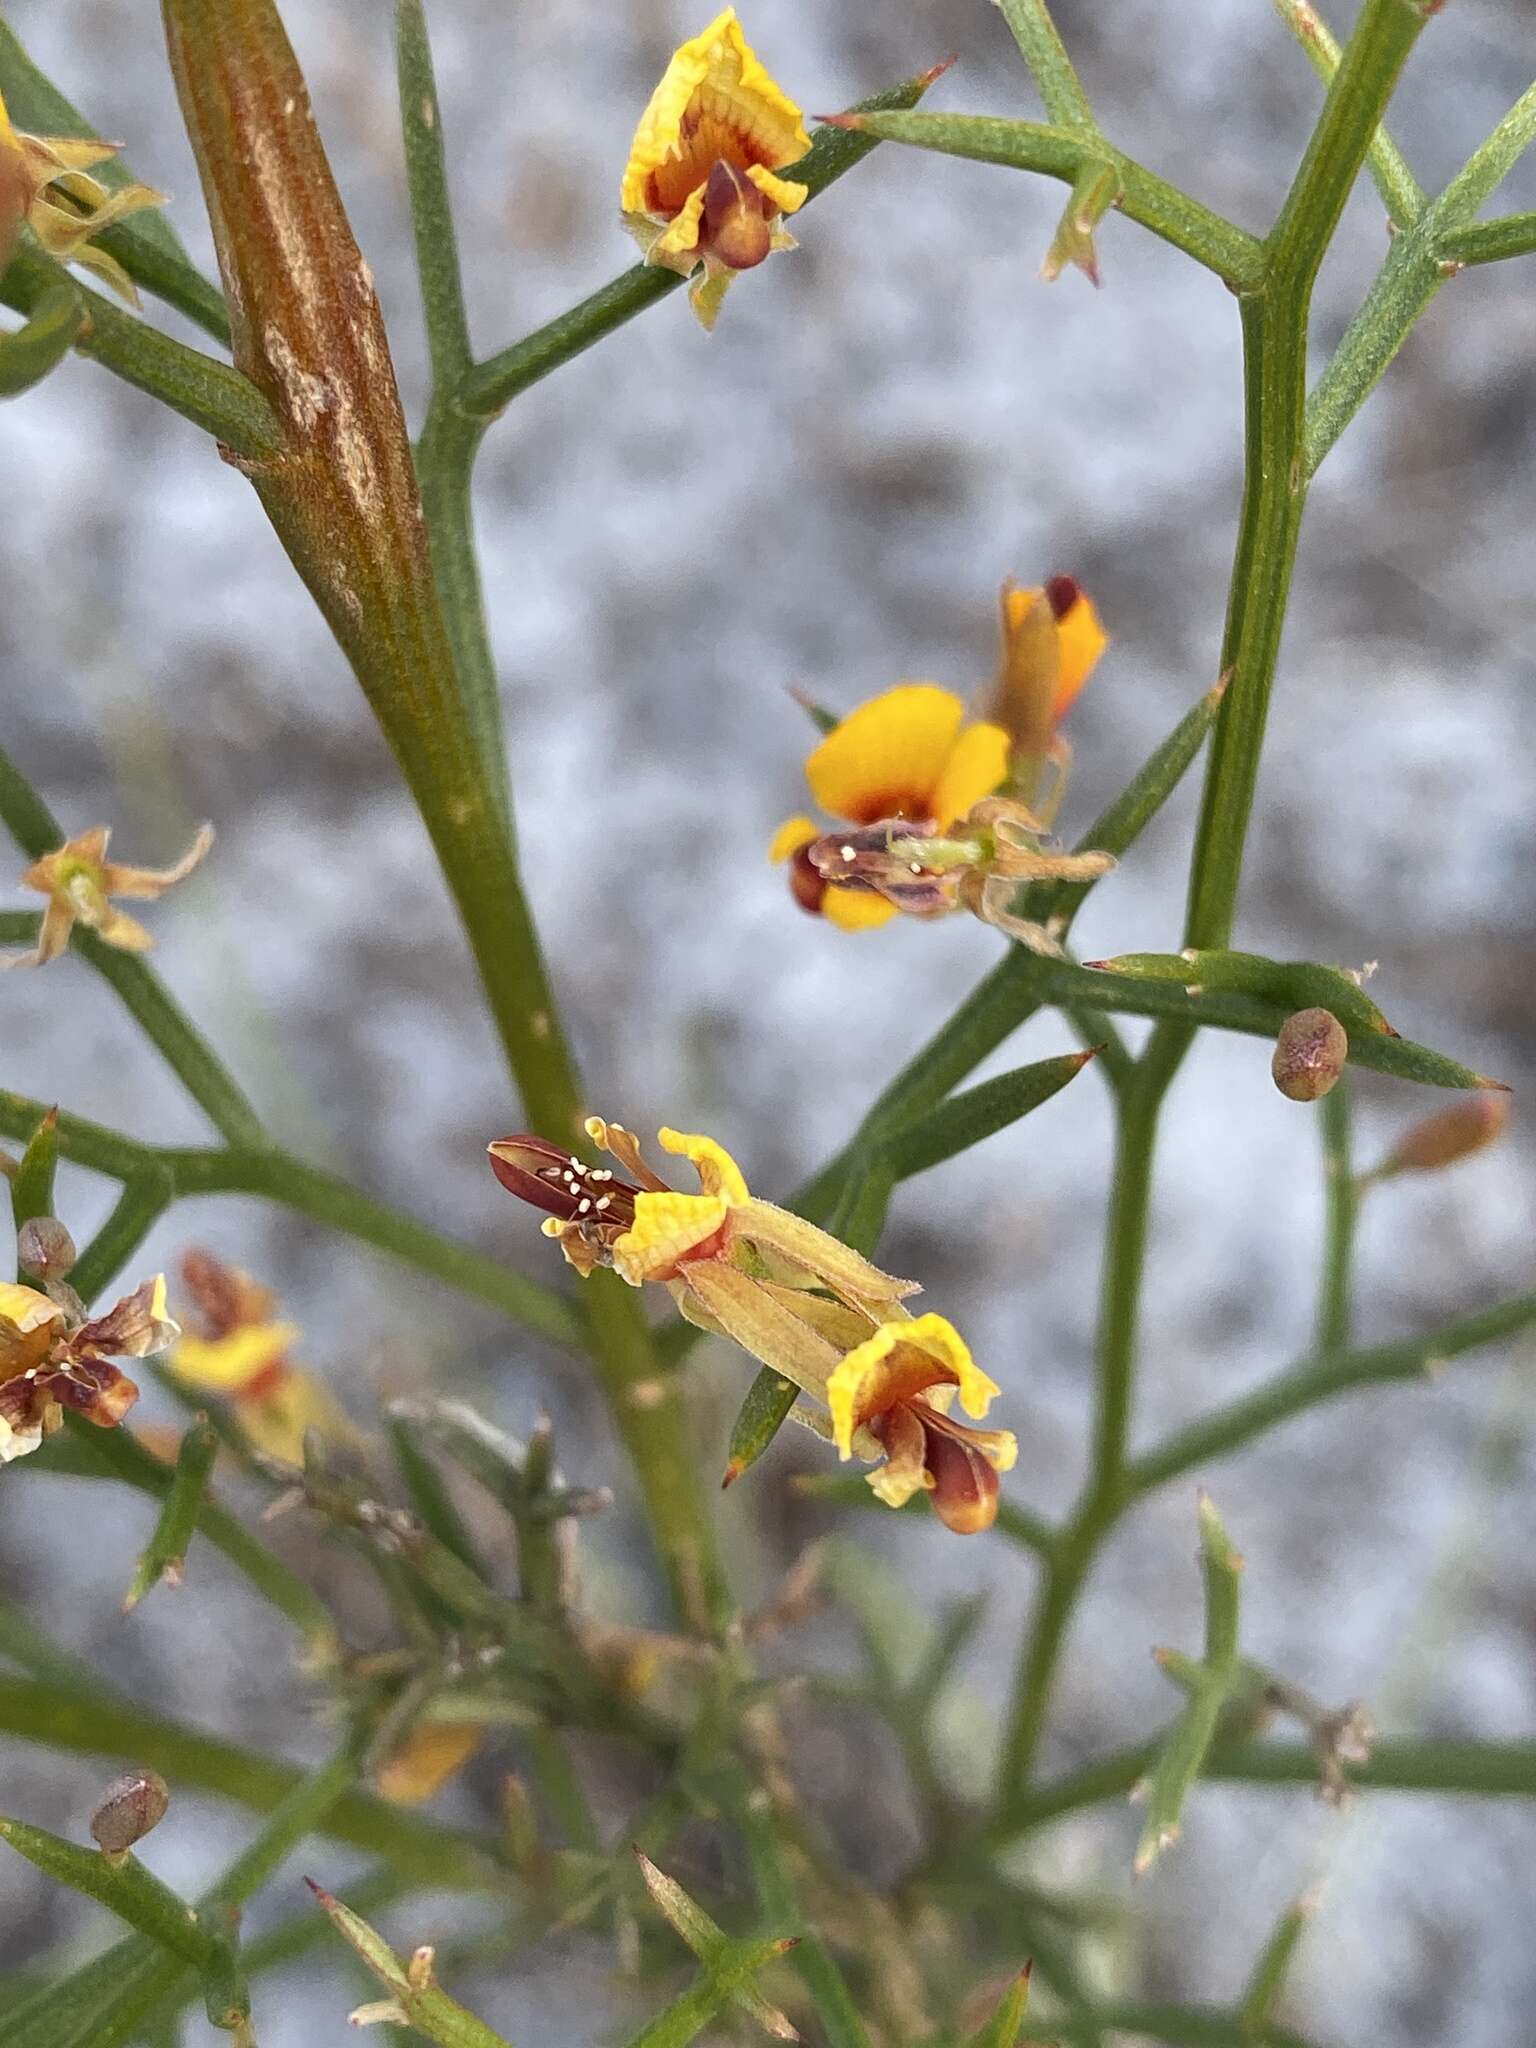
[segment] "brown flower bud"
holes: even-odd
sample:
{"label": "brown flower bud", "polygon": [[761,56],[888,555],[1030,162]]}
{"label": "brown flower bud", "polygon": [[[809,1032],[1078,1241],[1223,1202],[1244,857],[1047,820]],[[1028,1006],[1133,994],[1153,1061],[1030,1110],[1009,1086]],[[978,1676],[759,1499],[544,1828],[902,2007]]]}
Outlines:
{"label": "brown flower bud", "polygon": [[1445,1168],[1495,1142],[1505,1128],[1510,1110],[1510,1096],[1503,1092],[1475,1092],[1462,1095],[1445,1108],[1413,1125],[1398,1141],[1373,1177],[1381,1178],[1407,1171],[1429,1172]]}
{"label": "brown flower bud", "polygon": [[1348,1038],[1344,1028],[1329,1010],[1314,1006],[1291,1015],[1279,1029],[1272,1064],[1273,1079],[1280,1092],[1293,1101],[1315,1101],[1330,1092],[1341,1076],[1348,1058]]}
{"label": "brown flower bud", "polygon": [[157,1826],[168,1809],[169,1793],[165,1780],[152,1770],[132,1770],[114,1781],[91,1817],[90,1832],[105,1855],[114,1859],[126,1856],[134,1845]]}
{"label": "brown flower bud", "polygon": [[77,1257],[75,1244],[67,1228],[56,1217],[34,1217],[22,1225],[17,1238],[17,1261],[23,1272],[40,1281],[60,1280],[72,1270]]}

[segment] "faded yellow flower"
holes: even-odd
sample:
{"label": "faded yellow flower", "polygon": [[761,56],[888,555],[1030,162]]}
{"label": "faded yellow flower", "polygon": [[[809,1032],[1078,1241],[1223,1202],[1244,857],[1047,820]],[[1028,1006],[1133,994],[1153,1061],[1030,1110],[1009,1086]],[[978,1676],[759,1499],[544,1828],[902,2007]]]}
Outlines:
{"label": "faded yellow flower", "polygon": [[115,259],[90,239],[104,228],[137,211],[165,203],[162,194],[140,183],[130,183],[114,191],[88,173],[116,154],[118,145],[93,139],[37,136],[15,129],[0,96],[0,268],[5,264],[22,223],[29,225],[46,251],[60,260],[90,269],[135,306],[139,301],[133,282]]}
{"label": "faded yellow flower", "polygon": [[277,1319],[275,1297],[241,1270],[227,1266],[207,1251],[191,1250],[183,1257],[181,1285],[197,1311],[200,1327],[181,1336],[167,1363],[180,1380],[226,1398],[252,1446],[264,1455],[295,1466],[302,1466],[305,1431],[313,1428],[335,1441],[353,1436],[352,1423],[326,1389],[307,1372],[291,1363],[290,1353],[300,1334],[296,1325]]}
{"label": "faded yellow flower", "polygon": [[737,273],[760,264],[773,250],[793,248],[794,240],[779,223],[805,203],[808,188],[775,174],[803,157],[811,145],[799,110],[777,86],[745,40],[733,8],[726,8],[703,32],[677,49],[637,126],[621,186],[622,220],[643,249],[645,261],[693,278],[689,300],[705,329],[712,327],[726,291]]}
{"label": "faded yellow flower", "polygon": [[150,933],[136,918],[116,907],[113,897],[153,901],[193,871],[213,843],[212,825],[202,825],[182,858],[167,870],[146,869],[108,861],[105,855],[111,830],[104,826],[82,833],[33,863],[21,878],[22,885],[47,895],[48,901],[36,947],[23,953],[0,956],[0,963],[7,967],[42,966],[59,956],[65,949],[76,922],[96,932],[104,942],[125,951],[145,951],[154,944]]}
{"label": "faded yellow flower", "polygon": [[139,1387],[110,1362],[114,1357],[141,1357],[164,1348],[179,1332],[166,1313],[164,1278],[157,1275],[100,1317],[88,1318],[35,1289],[18,1283],[0,1283],[0,1463],[8,1463],[38,1448],[45,1437],[61,1425],[63,1407],[69,1407],[100,1427],[118,1424],[137,1399]]}

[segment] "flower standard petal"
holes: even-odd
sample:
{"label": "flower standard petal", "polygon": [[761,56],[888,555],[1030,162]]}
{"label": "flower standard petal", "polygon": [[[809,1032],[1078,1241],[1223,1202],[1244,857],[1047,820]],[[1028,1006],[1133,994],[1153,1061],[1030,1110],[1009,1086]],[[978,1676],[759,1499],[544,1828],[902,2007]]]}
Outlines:
{"label": "flower standard petal", "polygon": [[1052,577],[1044,589],[1058,628],[1059,677],[1052,713],[1059,723],[1066,715],[1110,641],[1088,594],[1071,577]]}
{"label": "flower standard petal", "polygon": [[998,789],[1008,776],[1010,745],[1009,735],[1000,725],[981,723],[966,728],[957,739],[933,792],[933,818],[941,834],[970,810],[972,806]]}
{"label": "flower standard petal", "polygon": [[925,817],[965,716],[957,695],[930,683],[904,683],[859,706],[818,744],[806,761],[806,776],[817,804],[833,815],[860,824],[891,816]]}

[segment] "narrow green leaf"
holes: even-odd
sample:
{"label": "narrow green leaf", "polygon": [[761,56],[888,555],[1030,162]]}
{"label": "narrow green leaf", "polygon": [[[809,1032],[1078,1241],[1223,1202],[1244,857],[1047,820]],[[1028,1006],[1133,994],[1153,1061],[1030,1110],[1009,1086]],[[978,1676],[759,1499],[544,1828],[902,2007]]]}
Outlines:
{"label": "narrow green leaf", "polygon": [[[635,1852],[640,1871],[654,1904],[699,1961],[713,1970],[721,1964],[731,1944],[729,1936],[689,1894],[637,1847]],[[733,1993],[734,2001],[770,2035],[781,2040],[798,2040],[798,2034],[786,2015],[761,1995],[749,1982]]]}
{"label": "narrow green leaf", "polygon": [[1027,1963],[1004,1994],[991,2016],[967,2042],[964,2048],[1016,2048],[1019,2032],[1028,2006],[1031,1972],[1031,1966]]}
{"label": "narrow green leaf", "polygon": [[135,1934],[0,2015],[0,2048],[126,2048],[150,2014],[184,1985],[189,1989],[195,1980],[189,1965],[145,1936]]}
{"label": "narrow green leaf", "polygon": [[213,1961],[220,1942],[203,1924],[198,1912],[154,1875],[130,1852],[117,1862],[96,1848],[89,1849],[19,1820],[0,1817],[0,1838],[53,1880],[98,1901],[131,1926],[188,1963],[202,1969]]}
{"label": "narrow green leaf", "polygon": [[1200,1495],[1199,1517],[1206,1614],[1206,1643],[1203,1664],[1192,1668],[1182,1659],[1178,1681],[1191,1687],[1189,1702],[1162,1745],[1146,1781],[1146,1818],[1132,1866],[1141,1876],[1178,1837],[1184,1806],[1218,1731],[1221,1714],[1239,1673],[1238,1645],[1239,1589],[1242,1560],[1231,1546],[1222,1523],[1207,1495]]}
{"label": "narrow green leaf", "polygon": [[800,1390],[796,1385],[766,1366],[754,1378],[732,1427],[726,1464],[721,1482],[722,1488],[732,1485],[763,1455],[787,1419]]}
{"label": "narrow green leaf", "polygon": [[198,1420],[181,1438],[175,1469],[154,1532],[140,1558],[122,1607],[127,1613],[164,1578],[173,1587],[181,1583],[186,1552],[206,1502],[207,1489],[220,1443],[219,1435],[205,1419]]}
{"label": "narrow green leaf", "polygon": [[385,1418],[394,1458],[417,1516],[442,1546],[485,1581],[489,1576],[441,1474],[421,1447],[419,1428],[404,1418],[391,1412]]}
{"label": "narrow green leaf", "polygon": [[1366,995],[1360,981],[1347,971],[1317,963],[1273,961],[1253,954],[1222,949],[1191,950],[1178,954],[1131,954],[1084,964],[1092,969],[1116,973],[1131,978],[1170,982],[1196,994],[1204,992],[1248,994],[1284,1006],[1288,1012],[1314,1007],[1328,1009],[1349,1032],[1397,1036],[1378,1006]]}
{"label": "narrow green leaf", "polygon": [[1047,1059],[1018,1068],[949,1098],[885,1139],[882,1149],[899,1179],[909,1178],[979,1144],[1041,1106],[1067,1084],[1095,1056],[1091,1050]]}
{"label": "narrow green leaf", "polygon": [[[432,1979],[430,1949],[418,1950],[409,1962],[404,1961],[366,1921],[311,1880],[306,1880],[337,1931],[391,1994],[387,2003],[397,2009],[395,2016],[443,2048],[509,2048],[504,2038],[442,1991]],[[385,2018],[385,2007],[367,2009]]]}
{"label": "narrow green leaf", "polygon": [[728,1942],[715,1963],[683,1995],[632,2038],[627,2048],[686,2048],[725,2005],[731,2002],[761,1969],[796,1946],[793,1938]]}
{"label": "narrow green leaf", "polygon": [[58,1108],[51,1107],[30,1135],[11,1186],[11,1199],[15,1226],[18,1232],[30,1220],[54,1215],[54,1181],[58,1152]]}
{"label": "narrow green leaf", "polygon": [[1316,1893],[1307,1893],[1298,1898],[1281,1916],[1255,1967],[1239,2009],[1241,2022],[1256,2036],[1261,2036],[1273,2013],[1282,1991],[1297,1948],[1315,1912],[1317,1901]]}
{"label": "narrow green leaf", "polygon": [[21,328],[0,335],[0,397],[15,397],[29,390],[60,363],[80,333],[86,317],[83,302],[72,284],[61,284],[42,293]]}

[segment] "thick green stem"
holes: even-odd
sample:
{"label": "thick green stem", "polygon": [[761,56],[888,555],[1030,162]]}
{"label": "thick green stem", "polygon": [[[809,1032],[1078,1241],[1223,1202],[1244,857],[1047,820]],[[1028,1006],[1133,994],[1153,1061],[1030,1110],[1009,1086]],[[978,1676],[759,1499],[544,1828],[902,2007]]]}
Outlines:
{"label": "thick green stem", "polygon": [[1441,236],[1436,249],[1443,263],[1475,265],[1536,253],[1536,212],[1523,212],[1449,230]]}

